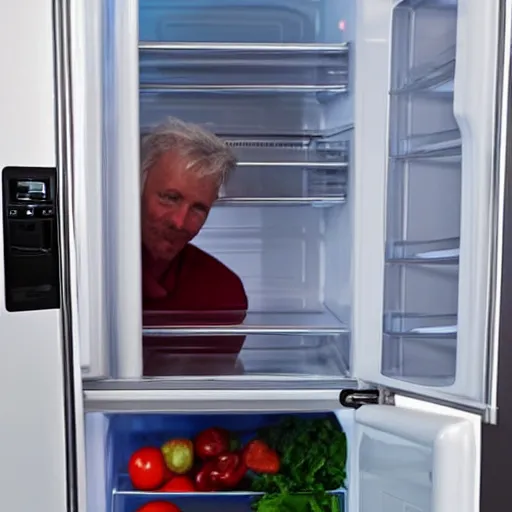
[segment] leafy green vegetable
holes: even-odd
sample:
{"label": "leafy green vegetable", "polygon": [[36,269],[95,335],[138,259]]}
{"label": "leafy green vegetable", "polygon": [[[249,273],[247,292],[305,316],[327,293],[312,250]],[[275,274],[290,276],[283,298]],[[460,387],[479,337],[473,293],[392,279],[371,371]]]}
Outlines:
{"label": "leafy green vegetable", "polygon": [[[347,443],[345,434],[337,423],[328,418],[318,419],[304,419],[290,416],[282,420],[279,424],[261,429],[256,437],[264,441],[280,455],[281,467],[278,474],[266,474],[258,475],[253,479],[251,487],[254,491],[269,493],[252,506],[256,512],[340,512],[338,497],[326,494],[326,490],[334,490],[344,485],[346,476]],[[293,494],[306,492],[311,494]]]}
{"label": "leafy green vegetable", "polygon": [[317,496],[309,494],[305,495],[273,494],[267,494],[253,505],[253,510],[260,512],[341,512],[339,502],[337,497],[332,495],[322,494]]}
{"label": "leafy green vegetable", "polygon": [[252,490],[270,493],[319,492],[336,489],[344,485],[346,474],[346,466],[347,444],[345,433],[330,418],[314,419],[305,419],[291,416],[284,419],[277,425],[265,428],[260,430],[257,437],[265,442],[280,455],[281,468],[278,474],[274,475],[267,474],[259,475],[252,481]]}

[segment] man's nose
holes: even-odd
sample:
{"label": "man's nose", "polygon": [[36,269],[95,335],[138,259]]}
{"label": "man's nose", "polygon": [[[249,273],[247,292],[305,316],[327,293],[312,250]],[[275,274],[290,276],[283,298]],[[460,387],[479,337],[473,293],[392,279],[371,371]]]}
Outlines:
{"label": "man's nose", "polygon": [[183,204],[182,204],[174,208],[172,212],[171,217],[172,222],[176,229],[181,229],[184,227],[188,213],[188,206]]}

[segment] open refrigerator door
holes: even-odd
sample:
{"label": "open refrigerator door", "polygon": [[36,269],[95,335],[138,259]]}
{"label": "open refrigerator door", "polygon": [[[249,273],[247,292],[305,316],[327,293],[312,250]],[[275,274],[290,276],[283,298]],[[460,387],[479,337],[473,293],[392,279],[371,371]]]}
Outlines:
{"label": "open refrigerator door", "polygon": [[364,406],[356,412],[355,419],[349,500],[349,509],[358,512],[400,512],[405,510],[413,512],[448,512],[455,510],[474,512],[479,510],[479,476],[480,453],[474,425],[471,420],[420,412],[397,407],[377,406]]}
{"label": "open refrigerator door", "polygon": [[[483,3],[470,0],[439,0],[411,1],[364,0],[358,4],[356,80],[362,88],[356,100],[356,170],[355,174],[356,218],[354,253],[354,374],[362,380],[419,397],[423,397],[480,412],[489,421],[496,421],[491,390],[495,338],[492,330],[496,301],[495,288],[500,278],[496,265],[499,255],[494,242],[499,235],[501,169],[496,158],[500,145],[495,123],[500,112],[501,70],[505,65],[509,51],[498,44],[501,31],[500,1]],[[478,26],[479,38],[474,37],[474,28]]]}

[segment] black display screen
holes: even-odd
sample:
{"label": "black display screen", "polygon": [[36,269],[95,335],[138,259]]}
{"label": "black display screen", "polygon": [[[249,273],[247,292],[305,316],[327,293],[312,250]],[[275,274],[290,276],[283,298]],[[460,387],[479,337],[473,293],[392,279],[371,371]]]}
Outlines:
{"label": "black display screen", "polygon": [[11,200],[15,202],[44,202],[49,200],[49,184],[43,180],[11,180]]}

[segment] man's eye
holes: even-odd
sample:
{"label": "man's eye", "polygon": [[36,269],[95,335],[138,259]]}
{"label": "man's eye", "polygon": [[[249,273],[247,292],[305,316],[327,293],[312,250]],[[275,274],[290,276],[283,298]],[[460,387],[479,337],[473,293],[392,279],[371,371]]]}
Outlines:
{"label": "man's eye", "polygon": [[163,202],[170,203],[174,203],[178,201],[179,199],[179,197],[177,195],[161,193],[160,195],[159,193],[159,197]]}
{"label": "man's eye", "polygon": [[206,215],[208,212],[207,208],[204,206],[200,205],[196,205],[193,207],[195,212],[201,215]]}

